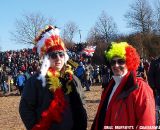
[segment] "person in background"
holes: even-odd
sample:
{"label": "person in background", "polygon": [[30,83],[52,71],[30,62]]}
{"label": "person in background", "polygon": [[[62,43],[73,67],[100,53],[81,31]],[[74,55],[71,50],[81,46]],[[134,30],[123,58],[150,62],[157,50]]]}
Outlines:
{"label": "person in background", "polygon": [[25,82],[25,80],[26,80],[24,75],[22,71],[20,70],[19,69],[19,73],[16,80],[16,84],[19,91],[20,95],[22,94]]}
{"label": "person in background", "polygon": [[78,66],[75,70],[75,72],[74,72],[77,77],[78,77],[81,82],[84,88],[85,84],[84,86],[84,80],[85,68],[82,62],[80,62]]}
{"label": "person in background", "polygon": [[41,57],[43,57],[43,62],[39,73],[35,74],[30,78],[26,82],[23,93],[21,99],[19,108],[19,112],[22,120],[27,130],[86,130],[87,126],[87,114],[82,102],[80,91],[82,87],[80,82],[77,77],[73,75],[73,71],[67,65],[67,61],[69,58],[67,54],[65,46],[59,35],[59,29],[50,25],[43,30],[35,40],[36,42],[36,48],[35,48]]}
{"label": "person in background", "polygon": [[125,42],[115,43],[114,41],[109,48],[105,52],[105,56],[109,62],[113,75],[108,85],[104,90],[102,94],[101,99],[96,116],[95,117],[91,130],[102,130],[107,128],[112,127],[111,129],[116,129],[116,127],[121,126],[132,126],[133,129],[140,129],[140,126],[155,126],[156,124],[155,106],[155,102],[153,92],[149,85],[141,78],[136,77],[136,71],[139,65],[140,61],[139,55],[134,47]]}
{"label": "person in background", "polygon": [[9,73],[8,76],[8,83],[7,81],[8,87],[8,91],[10,94],[13,90],[13,79],[11,73]]}
{"label": "person in background", "polygon": [[101,78],[102,84],[102,88],[105,89],[105,88],[109,82],[111,74],[110,75],[110,70],[108,66],[106,65],[102,65],[101,72]]}
{"label": "person in background", "polygon": [[87,66],[85,67],[84,78],[84,86],[86,87],[86,91],[90,91],[91,81],[91,69],[90,71],[89,66]]}
{"label": "person in background", "polygon": [[151,61],[151,62],[148,74],[148,82],[151,87],[155,93],[154,93],[157,100],[157,105],[160,106],[160,57],[156,59]]}
{"label": "person in background", "polygon": [[157,112],[156,110],[157,123],[158,127],[160,124],[160,57],[151,61],[150,66],[148,73],[148,82],[151,87],[153,90],[156,101],[156,108]]}
{"label": "person in background", "polygon": [[2,81],[1,89],[3,92],[3,94],[6,94],[8,91],[8,84],[7,86],[8,77],[7,72],[5,67],[3,67],[1,74],[1,83]]}

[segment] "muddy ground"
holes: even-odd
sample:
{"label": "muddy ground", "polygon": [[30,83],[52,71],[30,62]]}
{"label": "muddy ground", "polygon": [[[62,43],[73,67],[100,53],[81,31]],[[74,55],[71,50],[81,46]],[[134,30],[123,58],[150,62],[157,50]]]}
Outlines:
{"label": "muddy ground", "polygon": [[[20,96],[16,96],[14,93],[13,95],[0,97],[0,130],[25,130],[25,128],[20,118],[18,111],[19,104],[20,98]],[[99,86],[92,86],[91,89],[91,91],[84,91],[86,98],[85,97],[86,104],[85,106],[88,114],[88,130],[89,130],[93,121],[95,114],[97,110],[98,105],[100,98],[101,91],[101,87]]]}

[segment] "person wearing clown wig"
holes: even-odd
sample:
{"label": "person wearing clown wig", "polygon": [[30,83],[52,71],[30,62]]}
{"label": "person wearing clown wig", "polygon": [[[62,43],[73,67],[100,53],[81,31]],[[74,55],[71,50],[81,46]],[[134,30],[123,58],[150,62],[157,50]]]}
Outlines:
{"label": "person wearing clown wig", "polygon": [[112,42],[110,47],[105,51],[105,57],[108,61],[111,67],[113,74],[112,78],[109,83],[107,87],[103,91],[101,96],[101,100],[95,117],[94,121],[92,125],[91,130],[117,129],[141,129],[142,127],[146,129],[150,129],[150,127],[154,128],[156,123],[155,107],[155,103],[154,96],[152,90],[148,84],[141,78],[136,77],[136,71],[139,65],[140,61],[139,55],[134,47],[125,42],[115,43],[117,42]]}
{"label": "person wearing clown wig", "polygon": [[22,96],[20,101],[19,110],[20,115],[23,122],[27,130],[86,130],[87,126],[87,114],[82,102],[81,98],[82,92],[82,87],[80,82],[77,77],[73,75],[73,72],[67,62],[69,58],[67,54],[65,46],[59,35],[59,31],[58,28],[49,25],[43,30],[40,33],[35,40],[35,46],[34,51],[37,51],[40,56],[43,60],[42,59],[42,64],[40,72],[36,74],[32,77],[26,82]]}

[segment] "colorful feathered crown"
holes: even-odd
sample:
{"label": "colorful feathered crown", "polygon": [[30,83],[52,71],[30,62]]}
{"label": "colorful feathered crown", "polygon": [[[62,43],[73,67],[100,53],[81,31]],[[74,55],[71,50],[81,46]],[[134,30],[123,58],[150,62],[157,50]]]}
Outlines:
{"label": "colorful feathered crown", "polygon": [[127,67],[129,71],[137,70],[138,67],[140,62],[140,58],[135,48],[127,43],[128,42],[119,42],[121,43],[112,42],[110,47],[109,49],[105,51],[105,56],[109,61],[116,56],[121,57],[119,58],[125,59]]}
{"label": "colorful feathered crown", "polygon": [[39,33],[39,34],[35,39],[34,41],[35,43],[34,51],[38,51],[37,52],[40,56],[40,57],[52,51],[57,51],[55,50],[62,51],[66,51],[66,48],[62,40],[59,35],[59,31],[60,33],[59,29],[53,26],[50,25],[48,26],[43,30]]}

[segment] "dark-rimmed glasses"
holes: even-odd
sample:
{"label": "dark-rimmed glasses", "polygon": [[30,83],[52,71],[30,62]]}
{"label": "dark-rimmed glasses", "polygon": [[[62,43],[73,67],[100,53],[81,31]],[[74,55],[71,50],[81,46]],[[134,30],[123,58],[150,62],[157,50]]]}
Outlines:
{"label": "dark-rimmed glasses", "polygon": [[51,52],[48,54],[50,58],[51,57],[52,59],[56,59],[59,55],[60,58],[63,58],[65,54],[63,53],[65,52]]}
{"label": "dark-rimmed glasses", "polygon": [[125,60],[123,59],[118,59],[116,60],[112,60],[110,61],[110,65],[113,66],[117,63],[119,65],[124,65],[125,64]]}

